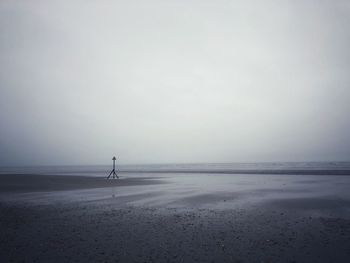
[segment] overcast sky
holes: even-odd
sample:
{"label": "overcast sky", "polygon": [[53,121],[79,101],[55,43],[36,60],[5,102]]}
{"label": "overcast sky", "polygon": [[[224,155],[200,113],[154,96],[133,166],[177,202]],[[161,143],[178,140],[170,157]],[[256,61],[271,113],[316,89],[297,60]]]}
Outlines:
{"label": "overcast sky", "polygon": [[117,155],[121,163],[219,162],[285,161],[350,161],[350,1],[246,1],[174,1],[91,1],[27,1],[1,0],[0,8],[0,165],[77,164],[101,164],[110,162],[111,156]]}

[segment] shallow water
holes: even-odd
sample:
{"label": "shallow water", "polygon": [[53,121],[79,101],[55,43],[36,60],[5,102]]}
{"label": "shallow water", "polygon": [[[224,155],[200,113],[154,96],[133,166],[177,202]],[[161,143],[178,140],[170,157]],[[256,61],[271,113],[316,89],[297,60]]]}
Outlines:
{"label": "shallow water", "polygon": [[[345,176],[350,170],[350,162],[320,162],[300,163],[237,163],[215,164],[174,164],[152,165],[124,165],[118,166],[118,172],[122,180],[126,178],[155,178],[163,183],[157,184],[111,187],[81,190],[55,191],[36,193],[25,193],[13,195],[4,195],[1,199],[40,203],[71,202],[81,201],[92,202],[105,202],[120,205],[127,205],[147,207],[231,209],[240,207],[269,206],[281,209],[294,209],[300,212],[337,214],[343,216],[349,216],[350,198],[350,176]],[[0,167],[0,174],[31,174],[52,175],[105,177],[109,173],[110,166],[47,166],[43,167]]]}
{"label": "shallow water", "polygon": [[[294,211],[298,213],[314,214],[332,216],[350,217],[350,176],[303,175],[231,174],[219,174],[155,173],[145,173],[141,175],[152,178],[157,177],[161,184],[156,184],[132,186],[122,186],[82,190],[56,191],[33,193],[13,194],[2,196],[2,200],[19,202],[20,201],[38,204],[46,204],[80,202],[96,202],[102,205],[128,206],[162,208],[194,209],[203,208],[208,209],[223,210],[241,208],[263,208]],[[131,177],[136,178],[141,174],[135,173],[120,173],[121,180]]]}

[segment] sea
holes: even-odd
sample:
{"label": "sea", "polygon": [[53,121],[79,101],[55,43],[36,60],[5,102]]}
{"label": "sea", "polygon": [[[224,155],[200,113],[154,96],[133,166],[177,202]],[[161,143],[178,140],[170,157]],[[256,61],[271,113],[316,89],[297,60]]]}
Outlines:
{"label": "sea", "polygon": [[[128,164],[116,165],[117,172],[122,173],[142,174],[143,173],[160,173],[164,174],[168,173],[197,174],[280,174],[299,175],[303,174],[308,175],[350,175],[350,162],[257,162],[253,163],[199,163],[177,164]],[[39,174],[56,175],[79,176],[91,176],[95,177],[104,176],[112,169],[111,165],[71,165],[63,166],[30,166],[8,167],[0,167],[0,174]]]}

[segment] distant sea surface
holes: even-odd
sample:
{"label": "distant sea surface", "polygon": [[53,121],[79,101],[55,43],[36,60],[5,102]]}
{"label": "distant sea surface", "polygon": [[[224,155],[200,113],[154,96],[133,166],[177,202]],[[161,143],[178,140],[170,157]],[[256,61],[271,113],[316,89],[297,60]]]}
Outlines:
{"label": "distant sea surface", "polygon": [[[117,171],[120,173],[148,173],[161,174],[171,173],[222,174],[291,174],[322,175],[350,175],[350,162],[267,162],[262,163],[205,163],[183,164],[165,164],[131,165],[117,165]],[[0,167],[0,174],[36,174],[82,176],[105,176],[111,169],[111,165],[88,165],[84,166],[44,166],[10,167]]]}

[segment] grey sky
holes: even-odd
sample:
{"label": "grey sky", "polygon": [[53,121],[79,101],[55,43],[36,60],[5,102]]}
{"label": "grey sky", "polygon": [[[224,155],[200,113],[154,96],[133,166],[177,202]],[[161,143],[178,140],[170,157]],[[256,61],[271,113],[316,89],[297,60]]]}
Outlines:
{"label": "grey sky", "polygon": [[98,164],[107,162],[114,153],[122,163],[205,162],[350,160],[350,1],[190,1],[25,1],[1,0],[0,8],[0,165],[73,164]]}

